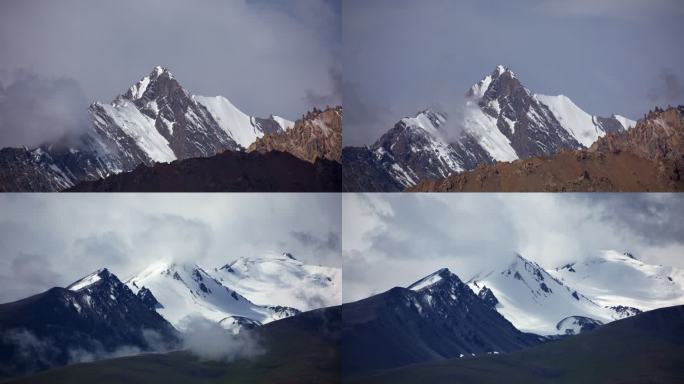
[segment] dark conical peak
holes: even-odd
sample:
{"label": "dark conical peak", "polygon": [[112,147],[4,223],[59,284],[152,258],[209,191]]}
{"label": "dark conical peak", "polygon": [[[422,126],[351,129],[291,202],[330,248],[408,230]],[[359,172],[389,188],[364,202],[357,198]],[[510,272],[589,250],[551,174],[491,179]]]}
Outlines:
{"label": "dark conical peak", "polygon": [[67,289],[74,291],[78,291],[85,288],[98,284],[102,281],[106,281],[114,279],[119,280],[106,268],[102,268],[86,276],[67,286]]}
{"label": "dark conical peak", "polygon": [[[500,90],[503,89],[515,88],[520,84],[514,72],[509,68],[499,64],[493,71],[471,87],[466,93],[466,98],[473,98],[477,99],[485,97],[488,99],[495,99]],[[503,87],[500,85],[501,81],[505,83]]]}
{"label": "dark conical peak", "polygon": [[141,99],[154,99],[160,96],[168,96],[173,93],[176,89],[182,88],[167,67],[157,66],[152,69],[149,75],[144,77],[135,84],[131,86],[127,92],[123,96],[123,98],[135,101]]}
{"label": "dark conical peak", "polygon": [[174,77],[173,76],[169,69],[165,67],[161,66],[156,66],[151,72],[149,76],[151,79],[155,79],[163,76],[172,77]]}
{"label": "dark conical peak", "polygon": [[443,268],[423,278],[408,286],[407,288],[415,291],[419,291],[429,287],[432,287],[436,285],[441,284],[444,282],[454,282],[458,284],[462,284],[462,283],[458,276],[454,274],[447,268]]}
{"label": "dark conical peak", "polygon": [[491,74],[492,78],[498,78],[504,76],[515,77],[515,74],[510,68],[503,65],[498,65],[493,71]]}

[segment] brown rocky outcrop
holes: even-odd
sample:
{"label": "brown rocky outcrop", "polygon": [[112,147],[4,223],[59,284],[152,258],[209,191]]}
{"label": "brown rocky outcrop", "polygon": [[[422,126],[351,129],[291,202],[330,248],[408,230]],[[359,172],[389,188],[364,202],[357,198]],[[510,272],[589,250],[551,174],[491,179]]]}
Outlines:
{"label": "brown rocky outcrop", "polygon": [[269,133],[258,139],[248,148],[248,152],[266,153],[272,151],[279,151],[289,153],[300,159],[313,163],[318,159],[332,160],[341,163],[342,133],[342,107],[330,107],[323,110],[313,109],[295,123],[294,127],[284,132]]}
{"label": "brown rocky outcrop", "polygon": [[639,192],[662,191],[684,191],[684,139],[684,105],[651,111],[633,128],[627,132],[610,134],[600,139],[587,150],[565,151],[550,157],[538,157],[491,165],[481,166],[472,171],[450,176],[444,179],[423,181],[408,191],[421,192],[449,192],[518,191],[522,192],[601,191],[620,191]]}

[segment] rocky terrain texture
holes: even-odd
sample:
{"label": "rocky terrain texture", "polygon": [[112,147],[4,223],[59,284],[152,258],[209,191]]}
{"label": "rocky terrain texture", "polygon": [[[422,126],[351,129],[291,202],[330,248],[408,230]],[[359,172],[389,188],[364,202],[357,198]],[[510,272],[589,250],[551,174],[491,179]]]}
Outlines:
{"label": "rocky terrain texture", "polygon": [[114,175],[101,180],[83,182],[67,190],[71,192],[336,192],[341,190],[341,166],[338,162],[324,159],[319,159],[312,163],[297,158],[289,153],[274,151],[266,153],[248,153],[236,151],[227,151],[212,157],[178,160],[168,164],[161,163],[150,166],[140,165],[135,171]]}
{"label": "rocky terrain texture", "polygon": [[539,157],[492,165],[483,165],[472,171],[454,175],[440,179],[423,181],[408,191],[431,192],[531,191],[550,192],[575,191],[622,191],[629,192],[684,191],[684,181],[681,176],[684,171],[684,106],[652,110],[629,131],[609,134],[601,138],[588,149],[565,151],[551,157]]}
{"label": "rocky terrain texture", "polygon": [[316,109],[308,113],[295,123],[294,127],[285,131],[278,131],[266,134],[262,137],[257,139],[248,149],[249,152],[255,152],[264,153],[272,151],[287,152],[303,160],[313,163],[318,159],[326,159],[341,162],[342,134],[342,107],[327,108],[323,111]]}
{"label": "rocky terrain texture", "polygon": [[581,109],[564,95],[550,96],[533,93],[523,85],[514,72],[503,66],[499,66],[467,91],[463,105],[451,106],[459,112],[449,115],[437,111],[425,110],[412,117],[403,118],[373,144],[365,147],[347,147],[343,149],[344,187],[346,191],[398,191],[413,186],[422,180],[443,178],[458,173],[474,169],[479,165],[506,162],[538,156],[551,156],[564,150],[588,148],[599,138],[609,133],[620,132],[632,127],[635,122],[618,115],[607,117],[592,116]]}

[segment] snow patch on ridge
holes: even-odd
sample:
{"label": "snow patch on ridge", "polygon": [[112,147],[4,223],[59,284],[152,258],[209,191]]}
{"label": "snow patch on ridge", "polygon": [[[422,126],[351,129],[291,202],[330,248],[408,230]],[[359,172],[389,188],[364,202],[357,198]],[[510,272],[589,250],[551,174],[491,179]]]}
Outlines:
{"label": "snow patch on ridge", "polygon": [[565,130],[569,132],[577,141],[585,147],[591,146],[599,137],[603,137],[605,133],[602,129],[598,128],[594,121],[594,117],[584,111],[575,104],[566,95],[550,96],[537,94],[533,97],[549,108],[554,116]]}
{"label": "snow patch on ridge", "polygon": [[294,127],[295,123],[295,122],[286,119],[276,115],[275,115],[271,117],[273,118],[273,120],[277,122],[284,131],[288,130]]}
{"label": "snow patch on ridge", "polygon": [[246,148],[258,139],[263,136],[263,132],[255,128],[252,122],[252,118],[233,105],[229,100],[222,96],[209,97],[193,95],[192,98],[207,109],[222,130],[224,130],[236,143]]}
{"label": "snow patch on ridge", "polygon": [[[134,104],[124,99],[117,99],[113,105],[107,104],[97,103],[97,105],[102,107],[108,116],[114,120],[114,123],[122,129],[127,136],[131,137],[139,148],[146,153],[149,158],[156,162],[170,162],[176,159],[176,155],[170,147],[168,141],[157,130],[155,126],[155,120],[141,113]],[[108,126],[108,122],[102,120],[100,116],[95,115],[95,123],[104,129]]]}
{"label": "snow patch on ridge", "polygon": [[484,113],[481,109],[474,105],[469,100],[466,110],[464,125],[468,133],[475,138],[485,151],[487,151],[491,157],[498,161],[504,161],[509,162],[519,158],[509,139],[497,128],[497,119]]}
{"label": "snow patch on ridge", "polygon": [[648,264],[627,254],[612,250],[605,250],[590,258],[547,271],[566,284],[571,285],[602,306],[627,306],[636,308],[642,311],[671,306],[684,304],[684,270],[672,267]]}
{"label": "snow patch on ridge", "polygon": [[637,122],[635,121],[620,115],[613,115],[614,118],[622,125],[625,130],[627,130],[634,127],[635,126]]}
{"label": "snow patch on ridge", "polygon": [[105,270],[103,269],[96,271],[91,274],[86,276],[75,282],[67,287],[68,290],[74,291],[78,291],[82,289],[92,285],[101,280],[100,274]]}
{"label": "snow patch on ridge", "polygon": [[409,286],[408,289],[415,291],[419,291],[423,289],[431,286],[439,282],[443,279],[443,274],[450,273],[448,269],[441,269],[425,277]]}

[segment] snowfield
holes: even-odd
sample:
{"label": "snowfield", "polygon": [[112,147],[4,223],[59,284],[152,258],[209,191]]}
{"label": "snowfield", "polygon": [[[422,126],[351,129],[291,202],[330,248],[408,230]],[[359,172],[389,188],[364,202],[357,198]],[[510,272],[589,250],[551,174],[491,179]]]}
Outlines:
{"label": "snowfield", "polygon": [[647,264],[627,254],[614,251],[602,251],[597,256],[551,270],[546,270],[536,263],[516,255],[508,266],[501,270],[489,270],[477,274],[467,281],[468,286],[477,294],[486,287],[490,289],[498,301],[495,309],[522,331],[545,335],[565,334],[579,330],[578,317],[585,317],[602,323],[606,323],[633,315],[639,311],[646,311],[664,307],[684,304],[684,272],[676,268]]}
{"label": "snowfield", "polygon": [[[161,306],[155,310],[179,330],[185,329],[194,318],[201,317],[220,324],[236,333],[244,326],[252,327],[297,314],[302,311],[341,304],[341,270],[337,268],[309,265],[304,264],[288,254],[249,258],[241,258],[222,267],[215,268],[209,272],[196,264],[159,262],[132,276],[125,283],[136,295],[144,288],[148,289]],[[80,287],[87,283],[87,277],[73,285]]]}

